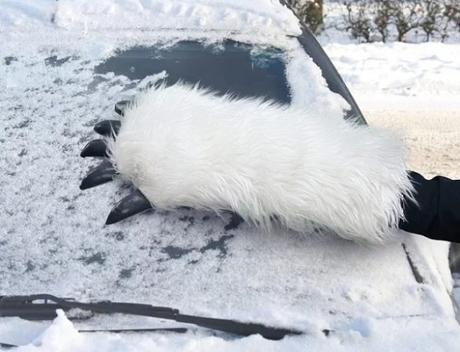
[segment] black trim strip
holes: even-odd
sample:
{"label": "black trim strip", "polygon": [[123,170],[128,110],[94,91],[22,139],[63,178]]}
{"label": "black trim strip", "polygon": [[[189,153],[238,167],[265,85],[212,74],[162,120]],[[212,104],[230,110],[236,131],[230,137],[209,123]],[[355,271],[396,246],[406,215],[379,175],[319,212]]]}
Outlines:
{"label": "black trim strip", "polygon": [[415,264],[414,264],[405,244],[406,243],[403,243],[401,244],[404,251],[410,267],[414,277],[417,283],[423,284],[424,283],[424,279],[422,275],[420,273],[418,269]]}

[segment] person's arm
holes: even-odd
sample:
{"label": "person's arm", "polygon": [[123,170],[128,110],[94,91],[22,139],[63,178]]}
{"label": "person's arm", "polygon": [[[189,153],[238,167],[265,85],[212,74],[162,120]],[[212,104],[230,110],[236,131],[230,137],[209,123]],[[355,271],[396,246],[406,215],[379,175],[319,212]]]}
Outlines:
{"label": "person's arm", "polygon": [[405,220],[401,220],[398,227],[409,232],[422,235],[432,239],[449,241],[454,242],[460,242],[460,180],[453,180],[441,176],[437,176],[430,180],[425,179],[421,174],[411,171],[409,173],[415,189],[414,196],[418,204],[406,199],[404,207]]}

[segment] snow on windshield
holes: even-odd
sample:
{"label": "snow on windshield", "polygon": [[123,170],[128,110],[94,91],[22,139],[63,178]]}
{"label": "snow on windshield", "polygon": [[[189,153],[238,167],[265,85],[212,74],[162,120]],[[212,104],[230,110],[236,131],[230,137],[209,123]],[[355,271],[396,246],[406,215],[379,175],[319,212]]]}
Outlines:
{"label": "snow on windshield", "polygon": [[[5,190],[2,204],[7,216],[2,218],[2,250],[0,270],[2,292],[25,293],[50,291],[61,295],[94,298],[130,299],[135,288],[137,300],[155,301],[198,309],[197,305],[189,300],[187,292],[209,290],[208,294],[200,297],[202,309],[215,310],[215,304],[222,306],[222,297],[226,295],[226,285],[218,285],[219,280],[234,281],[242,272],[223,269],[253,267],[261,259],[257,254],[258,241],[266,237],[250,227],[228,233],[222,230],[227,221],[212,214],[184,210],[177,213],[159,212],[134,218],[121,224],[103,227],[105,218],[113,204],[129,191],[120,180],[82,193],[78,187],[89,167],[98,163],[79,158],[80,149],[94,136],[93,125],[103,119],[113,118],[113,105],[119,100],[132,97],[140,89],[162,77],[165,73],[135,80],[111,73],[95,74],[93,69],[106,58],[109,39],[80,40],[77,50],[63,41],[58,45],[36,43],[36,52],[26,56],[1,48],[0,76],[6,89],[0,91],[0,96],[6,115],[2,123],[5,133],[0,141],[6,157],[0,160],[1,169],[7,171],[0,176],[0,187]],[[301,91],[292,90],[298,104],[311,104],[319,96],[316,108],[327,116],[341,118],[343,100],[326,88],[326,83],[320,79],[320,71],[305,55],[296,41],[279,42],[285,52],[288,75],[306,75]],[[265,281],[265,274],[255,269],[251,286],[245,280],[237,284],[248,298],[247,304],[253,305],[249,297],[255,295],[260,286],[266,287],[268,300],[275,302],[280,294],[268,289],[276,278]],[[299,262],[300,267],[294,270],[292,264],[283,269],[281,264],[278,280],[284,281],[282,272],[307,270],[305,262]],[[287,246],[284,253],[294,250],[301,239],[283,240],[277,246]],[[213,283],[198,279],[207,272],[223,272]],[[187,289],[179,291],[171,288],[182,287],[184,277],[192,278]],[[255,311],[249,315],[242,306],[240,315],[257,317]],[[271,305],[266,301],[260,302],[261,308]],[[246,251],[254,253],[248,258],[244,258]],[[303,295],[301,285],[294,289]],[[329,97],[331,104],[320,104]],[[299,56],[304,58],[303,65],[299,61]],[[286,288],[280,283],[278,290]],[[157,42],[149,38],[151,45]]]}
{"label": "snow on windshield", "polygon": [[[95,37],[93,41],[86,38],[68,44],[62,38],[57,46],[44,39],[29,47],[27,57],[8,45],[0,48],[2,85],[7,88],[0,91],[0,98],[5,114],[2,124],[4,134],[0,141],[5,158],[0,159],[0,187],[3,191],[1,206],[6,215],[1,218],[0,292],[9,294],[43,292],[82,299],[107,299],[135,301],[174,306],[186,312],[288,325],[309,326],[316,331],[326,328],[348,329],[350,316],[357,310],[373,317],[418,314],[449,314],[449,298],[430,291],[414,291],[415,282],[398,243],[383,248],[363,248],[332,238],[305,237],[283,231],[265,234],[248,225],[229,231],[222,229],[229,219],[202,212],[184,210],[141,215],[119,224],[104,227],[103,223],[112,205],[130,191],[120,180],[83,192],[77,187],[90,167],[98,163],[79,158],[80,149],[94,136],[93,125],[103,119],[113,118],[113,105],[119,100],[132,96],[141,88],[161,77],[149,76],[142,80],[133,80],[112,73],[94,74],[94,68],[112,53],[117,41],[109,36]],[[317,103],[316,108],[327,116],[341,118],[343,100],[328,90],[318,68],[311,62],[293,40],[279,43],[286,53],[287,76],[305,76],[305,80],[293,81],[293,100],[300,104]],[[374,277],[384,278],[393,277],[382,287]],[[401,299],[397,302],[391,301],[396,291]],[[387,263],[383,268],[377,258]],[[144,39],[154,45],[156,40]]]}

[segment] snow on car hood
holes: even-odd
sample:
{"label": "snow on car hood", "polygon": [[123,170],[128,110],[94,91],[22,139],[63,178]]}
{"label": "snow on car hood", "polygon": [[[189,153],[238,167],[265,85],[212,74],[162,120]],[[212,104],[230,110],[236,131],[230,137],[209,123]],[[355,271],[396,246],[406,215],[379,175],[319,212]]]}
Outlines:
{"label": "snow on car hood", "polygon": [[[1,48],[0,83],[8,89],[0,90],[0,100],[5,112],[1,125],[5,132],[0,141],[5,158],[0,159],[0,187],[3,193],[0,206],[4,210],[0,222],[0,245],[3,253],[0,259],[0,292],[7,294],[46,292],[81,299],[104,299],[135,301],[177,307],[184,312],[306,328],[319,332],[325,328],[350,330],[354,327],[356,316],[365,316],[372,321],[400,316],[428,316],[441,317],[451,324],[452,306],[439,274],[431,271],[432,263],[423,271],[427,281],[422,285],[416,282],[400,244],[396,242],[383,247],[366,248],[332,237],[303,236],[280,229],[268,235],[245,223],[235,230],[223,230],[227,220],[205,212],[186,210],[141,215],[115,225],[103,227],[105,217],[114,203],[130,192],[122,182],[118,181],[83,192],[77,186],[94,162],[80,159],[79,154],[82,147],[95,136],[92,127],[99,120],[112,118],[114,102],[131,96],[157,77],[134,81],[114,73],[94,74],[94,67],[108,55],[99,41],[80,40],[78,50],[67,46],[35,43],[35,53],[30,56],[15,56],[5,47]],[[322,100],[332,97],[331,106],[341,107],[318,77],[318,68],[308,59],[300,66],[301,49],[292,54],[292,61],[299,68],[286,74],[296,76],[295,72],[314,73],[315,80],[294,83],[300,93],[303,83],[311,90],[317,87]],[[418,260],[423,264],[432,254],[428,249],[426,255]],[[301,105],[301,93],[292,100]],[[315,101],[308,94],[303,103]],[[364,323],[364,331],[370,323]]]}
{"label": "snow on car hood", "polygon": [[0,28],[13,25],[22,29],[39,24],[55,25],[65,29],[73,29],[85,31],[92,30],[148,30],[167,29],[214,30],[236,31],[250,33],[271,33],[300,34],[300,29],[298,20],[290,10],[280,4],[279,0],[255,0],[249,1],[239,0],[235,1],[191,0],[172,1],[156,0],[149,1],[129,0],[103,0],[99,1],[83,0],[61,0],[57,2],[50,0],[40,0],[33,3],[24,0],[14,1],[7,1],[2,4],[2,12],[0,16]]}

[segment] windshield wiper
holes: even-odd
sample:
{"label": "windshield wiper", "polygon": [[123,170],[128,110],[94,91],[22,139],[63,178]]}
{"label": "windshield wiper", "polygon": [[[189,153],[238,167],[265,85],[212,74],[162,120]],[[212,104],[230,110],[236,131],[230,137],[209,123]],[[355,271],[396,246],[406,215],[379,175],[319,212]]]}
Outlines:
{"label": "windshield wiper", "polygon": [[90,317],[81,314],[75,318],[72,317],[72,309],[78,313],[82,311],[100,314],[113,314],[117,313],[124,314],[152,317],[184,323],[192,324],[198,326],[241,336],[247,336],[255,334],[259,334],[267,339],[275,340],[279,340],[288,335],[299,335],[303,333],[295,329],[272,327],[256,323],[250,323],[227,319],[222,319],[191,315],[181,314],[179,310],[167,307],[162,307],[145,304],[104,301],[84,303],[70,298],[62,298],[47,294],[34,294],[36,295],[12,296],[0,296],[0,317],[19,317],[28,320],[53,320],[56,316],[56,310],[61,309],[67,313],[70,319],[84,319]]}

